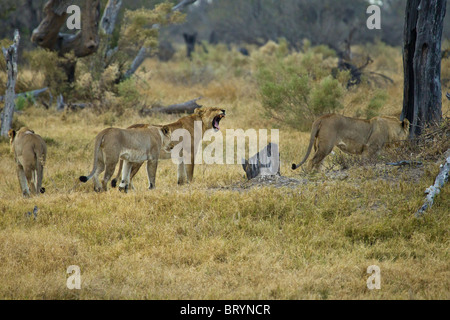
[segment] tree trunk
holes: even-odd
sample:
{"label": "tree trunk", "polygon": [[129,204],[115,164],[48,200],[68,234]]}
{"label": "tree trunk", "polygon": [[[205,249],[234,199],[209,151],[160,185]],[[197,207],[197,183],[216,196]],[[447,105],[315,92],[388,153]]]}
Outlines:
{"label": "tree trunk", "polygon": [[100,25],[106,34],[109,36],[113,33],[118,14],[120,10],[122,4],[122,0],[109,0],[105,8],[101,21]]}
{"label": "tree trunk", "polygon": [[33,32],[31,40],[39,46],[53,51],[57,51],[61,56],[73,50],[76,57],[84,57],[93,53],[97,50],[99,44],[98,29],[98,25],[100,17],[100,0],[86,0],[81,13],[81,23],[82,27],[80,31],[73,35],[59,33],[59,30],[66,21],[67,15],[66,11],[68,6],[74,1],[60,0],[49,0],[44,7],[44,18],[40,24]]}
{"label": "tree trunk", "polygon": [[439,122],[442,118],[440,69],[441,71],[441,42],[443,27],[443,22],[446,10],[446,0],[408,0],[406,7],[406,12],[404,32],[403,62],[404,66],[404,98],[401,119],[407,118],[411,122],[410,135],[411,138],[416,135],[420,135],[425,126]]}
{"label": "tree trunk", "polygon": [[8,131],[11,129],[15,105],[15,85],[16,83],[18,70],[17,65],[17,54],[18,46],[20,38],[19,32],[16,28],[14,35],[14,41],[12,45],[6,49],[2,48],[3,53],[6,61],[7,75],[7,85],[5,97],[5,103],[1,118],[0,136],[4,137],[8,137]]}

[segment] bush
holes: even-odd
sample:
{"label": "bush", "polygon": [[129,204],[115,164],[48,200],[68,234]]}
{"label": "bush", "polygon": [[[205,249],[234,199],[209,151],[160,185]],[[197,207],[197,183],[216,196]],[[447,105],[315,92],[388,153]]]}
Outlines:
{"label": "bush", "polygon": [[383,107],[386,102],[388,98],[388,94],[384,91],[378,91],[373,98],[372,98],[367,106],[365,113],[366,113],[366,119],[369,119],[379,115],[379,110]]}
{"label": "bush", "polygon": [[[316,51],[320,53],[315,53],[313,48],[307,47],[307,53],[294,53],[284,57],[280,55],[260,55],[255,58],[256,78],[259,92],[266,115],[291,126],[304,130],[309,130],[314,119],[323,114],[336,111],[342,107],[341,99],[344,93],[344,89],[340,81],[332,78],[329,62],[323,59],[324,47]],[[328,59],[331,54],[326,54]]]}
{"label": "bush", "polygon": [[118,88],[118,95],[125,104],[130,105],[130,106],[135,104],[139,101],[141,96],[139,92],[136,88],[136,82],[134,78],[130,78],[119,83]]}
{"label": "bush", "polygon": [[45,76],[44,85],[50,88],[52,94],[56,95],[61,93],[64,95],[68,93],[70,88],[70,85],[67,80],[67,76],[61,66],[65,63],[67,59],[74,59],[73,54],[67,54],[66,57],[59,57],[57,53],[42,49],[36,49],[28,52],[24,52],[24,56],[29,63],[31,70],[36,73],[41,73]]}

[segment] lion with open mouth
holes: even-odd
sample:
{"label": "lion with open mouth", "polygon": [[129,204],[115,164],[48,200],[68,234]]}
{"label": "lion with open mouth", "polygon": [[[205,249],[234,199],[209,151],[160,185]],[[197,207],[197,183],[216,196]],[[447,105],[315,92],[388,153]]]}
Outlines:
{"label": "lion with open mouth", "polygon": [[[201,121],[202,137],[207,130],[212,129],[216,132],[220,130],[219,123],[226,115],[225,110],[214,107],[202,107],[195,109],[193,114],[183,117],[172,123],[165,125],[173,132],[177,129],[184,129],[188,131],[190,135],[190,144],[187,143],[185,149],[189,149],[188,144],[191,148],[189,164],[182,162],[178,164],[178,168],[177,181],[180,186],[193,180],[194,166],[194,157],[201,143],[201,139],[197,139],[200,141],[194,141],[194,130],[196,121]],[[131,169],[130,179],[130,183],[135,175],[141,167],[142,163],[134,163]],[[122,160],[119,166],[119,170],[116,176],[111,182],[111,186],[115,187],[119,178],[120,178],[123,164]],[[134,124],[127,128],[128,129],[148,127],[150,124]],[[171,159],[171,154],[165,152],[160,154],[160,159]]]}

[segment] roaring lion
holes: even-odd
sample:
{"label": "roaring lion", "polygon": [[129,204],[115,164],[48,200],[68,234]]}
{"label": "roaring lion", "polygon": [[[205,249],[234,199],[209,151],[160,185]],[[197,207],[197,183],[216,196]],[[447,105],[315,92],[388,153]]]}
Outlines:
{"label": "roaring lion", "polygon": [[319,170],[323,160],[333,149],[336,146],[343,151],[350,154],[361,154],[364,156],[372,156],[378,153],[383,146],[398,140],[405,140],[408,135],[410,122],[406,119],[401,121],[393,117],[385,116],[375,117],[369,120],[357,119],[335,114],[327,114],[313,122],[309,145],[305,156],[299,164],[292,164],[292,169],[294,170],[302,165],[306,161],[310,154],[313,144],[315,153],[310,162],[311,169]]}
{"label": "roaring lion", "polygon": [[[120,189],[126,192],[129,188],[130,181],[129,179],[131,167],[131,163],[136,162],[142,163],[147,160],[147,170],[149,185],[149,189],[156,188],[155,179],[158,162],[161,152],[166,152],[170,154],[173,144],[171,140],[171,129],[167,126],[149,126],[145,128],[131,129],[109,128],[105,129],[98,134],[95,139],[94,158],[93,168],[91,172],[88,176],[79,176],[80,182],[86,182],[94,177],[94,190],[98,192],[107,190],[107,184],[114,172],[117,163],[119,159],[125,161],[124,166]],[[99,175],[105,171],[102,183],[99,182]]]}
{"label": "roaring lion", "polygon": [[44,140],[32,130],[26,127],[22,127],[19,131],[9,130],[8,134],[10,138],[11,150],[14,155],[17,166],[17,172],[19,181],[23,196],[28,197],[30,196],[30,188],[31,190],[31,194],[37,195],[45,192],[45,188],[42,187],[43,171],[47,154],[47,148]]}
{"label": "roaring lion", "polygon": [[[191,182],[193,178],[194,166],[194,159],[196,151],[197,151],[201,141],[194,141],[194,125],[195,121],[201,121],[202,127],[202,137],[206,130],[213,129],[216,131],[220,130],[219,125],[221,119],[225,117],[225,110],[213,107],[204,107],[195,109],[192,115],[185,116],[172,123],[166,125],[173,132],[177,129],[184,129],[189,132],[191,141],[190,142],[191,150],[190,155],[191,159],[190,164],[186,164],[182,161],[178,166],[177,181],[179,185]],[[132,166],[130,180],[131,181],[142,165],[142,163],[133,163]],[[120,177],[122,168],[122,161],[119,166],[119,170],[116,177],[111,181],[111,186],[115,187],[119,177]],[[144,128],[150,125],[148,124],[134,124],[126,129]],[[170,159],[171,155],[166,153],[162,153],[159,159]]]}

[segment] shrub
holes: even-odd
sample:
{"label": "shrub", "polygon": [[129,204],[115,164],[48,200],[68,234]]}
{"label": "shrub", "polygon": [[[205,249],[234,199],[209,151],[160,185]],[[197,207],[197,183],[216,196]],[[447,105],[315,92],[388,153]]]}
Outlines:
{"label": "shrub", "polygon": [[379,115],[379,110],[383,107],[386,102],[388,98],[388,94],[384,91],[377,91],[374,97],[370,100],[368,105],[367,105],[365,113],[366,113],[366,119],[369,119]]}
{"label": "shrub", "polygon": [[256,73],[256,78],[259,92],[266,115],[294,127],[304,130],[309,130],[311,124],[315,118],[325,113],[332,112],[342,108],[341,99],[345,90],[340,81],[331,77],[331,69],[324,60],[322,53],[314,53],[313,48],[308,48],[306,54],[294,53],[284,57],[280,55],[260,55],[255,59]]}
{"label": "shrub", "polygon": [[36,49],[28,52],[24,52],[24,57],[28,62],[32,71],[36,73],[41,73],[45,76],[44,85],[50,88],[53,94],[56,95],[61,93],[64,95],[69,92],[70,86],[67,80],[67,76],[61,66],[69,59],[74,59],[73,54],[68,54],[64,57],[58,57],[58,53],[43,49]]}
{"label": "shrub", "polygon": [[136,82],[133,77],[129,79],[125,80],[118,84],[118,95],[125,104],[129,105],[133,105],[137,103],[140,99],[140,94],[138,90],[136,88]]}

